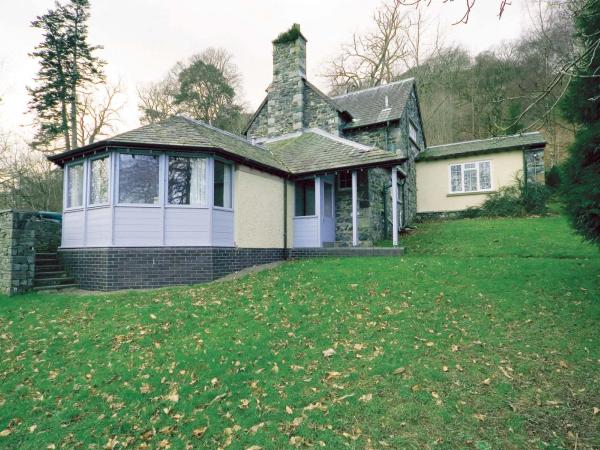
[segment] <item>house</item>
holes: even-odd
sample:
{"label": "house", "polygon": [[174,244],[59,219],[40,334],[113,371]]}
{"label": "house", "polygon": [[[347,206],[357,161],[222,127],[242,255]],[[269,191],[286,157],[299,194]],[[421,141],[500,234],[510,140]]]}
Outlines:
{"label": "house", "polygon": [[531,132],[517,135],[431,146],[419,154],[417,161],[417,209],[419,216],[424,218],[451,216],[470,208],[476,208],[482,204],[489,193],[496,192],[499,188],[516,183],[519,178],[531,182],[544,182],[543,154],[546,142],[540,132]]}
{"label": "house", "polygon": [[[399,255],[404,250],[398,246],[398,232],[416,220],[418,200],[419,155],[432,155],[438,150],[427,150],[414,78],[330,98],[307,80],[306,72],[306,40],[297,25],[273,41],[273,77],[265,98],[249,122],[243,138],[180,115],[48,158],[64,169],[64,204],[60,258],[66,270],[83,288],[103,290],[150,287],[208,281],[252,265],[296,257],[338,255]],[[394,248],[373,248],[375,242],[391,237]],[[430,183],[446,185],[444,173]],[[434,168],[433,161],[423,158],[420,163]],[[432,191],[433,205],[439,195]],[[494,179],[495,164],[490,169]]]}

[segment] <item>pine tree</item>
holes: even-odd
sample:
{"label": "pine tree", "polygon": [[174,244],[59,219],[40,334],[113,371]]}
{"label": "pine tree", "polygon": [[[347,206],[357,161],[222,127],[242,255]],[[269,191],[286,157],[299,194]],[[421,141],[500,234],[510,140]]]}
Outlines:
{"label": "pine tree", "polygon": [[57,3],[54,9],[35,19],[30,25],[43,31],[43,40],[31,55],[39,60],[40,67],[36,80],[36,86],[29,89],[30,97],[30,111],[36,112],[38,128],[34,142],[35,147],[48,148],[62,135],[64,142],[64,148],[68,150],[77,146],[77,111],[78,91],[88,84],[100,82],[104,79],[103,67],[104,63],[93,54],[100,46],[90,46],[87,42],[88,35],[87,22],[89,18],[89,0],[70,0],[65,5]]}
{"label": "pine tree", "polygon": [[585,238],[600,245],[600,77],[600,50],[600,0],[583,0],[581,8],[577,12],[575,17],[576,37],[580,45],[581,53],[572,81],[561,103],[561,107],[566,119],[579,126],[575,141],[569,150],[570,154],[564,166],[563,188],[567,214],[575,230]]}

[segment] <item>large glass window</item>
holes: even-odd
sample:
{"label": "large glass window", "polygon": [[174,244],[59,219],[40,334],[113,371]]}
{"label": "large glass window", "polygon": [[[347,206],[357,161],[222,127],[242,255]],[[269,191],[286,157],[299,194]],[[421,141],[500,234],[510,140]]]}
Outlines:
{"label": "large glass window", "polygon": [[207,160],[203,158],[177,157],[170,156],[168,168],[168,200],[169,204],[178,205],[188,205],[207,206]]}
{"label": "large glass window", "polygon": [[230,165],[217,160],[214,160],[214,206],[228,208],[232,208],[232,169]]}
{"label": "large glass window", "polygon": [[90,186],[89,201],[90,205],[103,204],[108,203],[109,181],[109,157],[108,156],[101,158],[90,160]]}
{"label": "large glass window", "polygon": [[310,216],[315,215],[315,179],[309,179],[307,180],[300,180],[295,183],[295,216]]}
{"label": "large glass window", "polygon": [[119,203],[144,204],[159,204],[159,160],[158,156],[150,155],[126,154],[119,154]]}
{"label": "large glass window", "polygon": [[481,161],[468,163],[450,165],[450,193],[464,193],[484,191],[489,191],[492,189],[491,178],[491,161]]}
{"label": "large glass window", "polygon": [[324,182],[323,186],[324,188],[323,194],[324,196],[324,203],[323,208],[325,217],[333,217],[334,213],[333,208],[333,188],[332,184],[328,182]]}
{"label": "large glass window", "polygon": [[67,208],[83,207],[84,170],[83,162],[81,163],[67,166]]}

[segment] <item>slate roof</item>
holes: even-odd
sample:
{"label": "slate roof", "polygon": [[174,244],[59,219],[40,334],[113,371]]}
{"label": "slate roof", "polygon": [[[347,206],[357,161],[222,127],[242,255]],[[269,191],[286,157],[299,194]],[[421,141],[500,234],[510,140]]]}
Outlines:
{"label": "slate roof", "polygon": [[537,148],[545,146],[546,142],[540,132],[530,132],[508,136],[503,136],[486,139],[460,142],[435,146],[431,146],[419,154],[418,160],[429,160],[450,158],[458,156],[490,153],[521,149]]}
{"label": "slate roof", "polygon": [[[406,79],[375,87],[365,89],[338,96],[332,97],[332,100],[338,105],[340,109],[349,112],[353,119],[352,122],[345,125],[345,128],[353,128],[399,119],[402,115],[414,85],[414,78]],[[388,99],[388,106],[386,109],[386,95]]]}
{"label": "slate roof", "polygon": [[211,126],[205,123],[182,116],[174,116],[163,121],[140,127],[93,144],[49,157],[50,160],[60,165],[72,157],[81,156],[95,149],[102,147],[115,147],[131,145],[138,147],[163,147],[168,146],[183,150],[204,149],[213,149],[228,156],[233,156],[240,160],[253,162],[257,165],[283,172],[287,172],[287,168],[277,159],[273,155],[268,149],[252,144],[243,138]]}
{"label": "slate roof", "polygon": [[294,175],[306,174],[346,168],[397,164],[406,159],[401,155],[366,146],[328,133],[320,129],[314,129],[306,130],[264,142],[263,144],[266,148],[270,149],[275,157],[282,161]]}

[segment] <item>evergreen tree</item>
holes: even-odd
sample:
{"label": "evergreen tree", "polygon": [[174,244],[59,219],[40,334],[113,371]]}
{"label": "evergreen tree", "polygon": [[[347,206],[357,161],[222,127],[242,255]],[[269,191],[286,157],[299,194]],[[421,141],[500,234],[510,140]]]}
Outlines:
{"label": "evergreen tree", "polygon": [[104,78],[102,67],[104,63],[93,54],[100,47],[87,44],[88,35],[87,22],[89,18],[89,0],[68,0],[67,4],[56,3],[55,8],[36,18],[30,25],[43,31],[43,40],[31,55],[39,60],[40,67],[36,80],[36,86],[29,89],[30,97],[30,111],[36,112],[38,128],[33,146],[48,148],[62,135],[64,141],[64,147],[68,150],[77,146],[77,117],[78,93],[86,84],[101,82]]}
{"label": "evergreen tree", "polygon": [[574,69],[574,76],[561,104],[565,117],[579,127],[564,168],[563,189],[568,217],[576,231],[585,238],[600,245],[600,77],[600,50],[600,0],[584,0],[575,17],[576,37],[580,45],[581,55]]}

